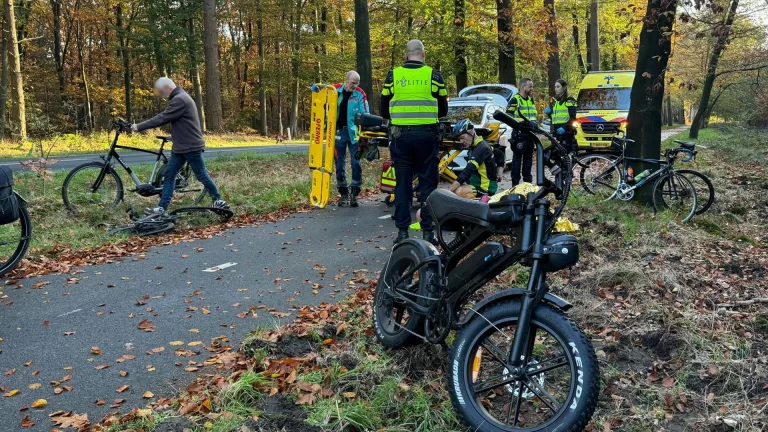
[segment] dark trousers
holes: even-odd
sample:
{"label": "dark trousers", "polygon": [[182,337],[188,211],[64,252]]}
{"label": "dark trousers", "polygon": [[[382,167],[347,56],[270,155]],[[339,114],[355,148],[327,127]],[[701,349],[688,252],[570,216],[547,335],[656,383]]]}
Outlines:
{"label": "dark trousers", "polygon": [[511,166],[511,178],[513,186],[517,185],[521,179],[521,173],[523,182],[532,182],[532,177],[531,170],[532,168],[533,144],[526,140],[513,144],[513,160]]}
{"label": "dark trousers", "polygon": [[[396,226],[400,229],[407,229],[411,223],[411,205],[413,197],[413,180],[414,176],[418,177],[419,197],[424,204],[428,196],[437,188],[438,180],[438,130],[436,126],[421,126],[399,127],[400,135],[396,137],[397,133],[393,134],[390,146],[390,150],[396,173],[395,204],[395,218]],[[426,205],[422,204],[421,213],[421,228],[426,231],[433,230],[433,222],[429,211]]]}
{"label": "dark trousers", "polygon": [[165,176],[162,193],[159,206],[167,209],[172,199],[176,184],[176,177],[182,168],[185,162],[189,163],[191,169],[198,181],[200,181],[214,201],[221,198],[219,191],[208,173],[201,151],[196,152],[186,153],[180,154],[176,153],[172,153],[166,168]]}

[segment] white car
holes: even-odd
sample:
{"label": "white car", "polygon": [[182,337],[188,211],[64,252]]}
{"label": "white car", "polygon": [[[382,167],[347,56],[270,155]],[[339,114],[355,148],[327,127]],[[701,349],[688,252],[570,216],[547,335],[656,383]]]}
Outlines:
{"label": "white car", "polygon": [[[506,111],[508,102],[503,96],[496,94],[479,94],[470,96],[450,99],[448,105],[448,113],[444,120],[455,123],[463,119],[469,119],[475,127],[488,127],[491,123],[500,123],[492,117],[497,110]],[[450,166],[453,171],[457,172],[463,170],[467,163],[465,149],[461,155],[454,159]],[[499,128],[501,137],[500,141],[504,143],[508,142],[512,132],[510,128],[502,124]],[[505,163],[508,164],[512,162],[512,151],[507,145],[505,155]]]}

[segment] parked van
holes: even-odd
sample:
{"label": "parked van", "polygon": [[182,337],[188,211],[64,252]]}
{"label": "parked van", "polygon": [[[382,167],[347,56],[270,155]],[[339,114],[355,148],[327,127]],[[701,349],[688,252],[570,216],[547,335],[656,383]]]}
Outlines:
{"label": "parked van", "polygon": [[588,73],[583,79],[577,97],[577,133],[576,138],[580,149],[597,149],[610,146],[611,139],[620,129],[625,130],[630,103],[630,95],[635,73],[634,71],[597,71]]}

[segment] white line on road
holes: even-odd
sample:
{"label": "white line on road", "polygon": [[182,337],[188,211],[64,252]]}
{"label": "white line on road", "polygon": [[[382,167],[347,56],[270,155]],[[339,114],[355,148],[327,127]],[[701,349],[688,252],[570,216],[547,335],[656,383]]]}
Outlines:
{"label": "white line on road", "polygon": [[205,269],[202,271],[207,272],[213,272],[237,265],[237,263],[233,262],[228,262],[223,264]]}
{"label": "white line on road", "polygon": [[82,311],[82,309],[77,309],[60,315],[57,317],[63,317],[72,314]]}
{"label": "white line on road", "polygon": [[385,215],[378,217],[378,219],[386,219],[391,218],[391,215]]}

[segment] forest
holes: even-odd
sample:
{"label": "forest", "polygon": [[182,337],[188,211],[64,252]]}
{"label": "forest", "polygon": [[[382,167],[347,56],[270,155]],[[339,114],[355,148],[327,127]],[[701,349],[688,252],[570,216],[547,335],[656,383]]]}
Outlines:
{"label": "forest", "polygon": [[[113,116],[139,122],[162,109],[165,103],[152,95],[152,83],[160,76],[169,76],[193,95],[207,131],[257,133],[263,135],[300,135],[306,130],[310,83],[342,81],[346,70],[357,69],[374,111],[386,72],[401,62],[406,40],[419,37],[427,47],[427,63],[442,71],[452,95],[467,85],[492,82],[515,83],[522,77],[533,78],[539,104],[544,104],[556,78],[566,78],[574,92],[587,71],[636,69],[642,25],[654,25],[656,7],[643,0],[374,0],[370,2],[358,0],[3,0],[2,39],[2,74],[0,78],[0,133],[10,141],[67,133],[85,134],[107,128]],[[674,27],[659,30],[672,41],[672,53],[664,74],[664,122],[693,124],[692,136],[711,121],[747,122],[756,126],[767,126],[768,93],[764,88],[768,58],[765,25],[768,21],[768,4],[762,0],[673,1]]]}

